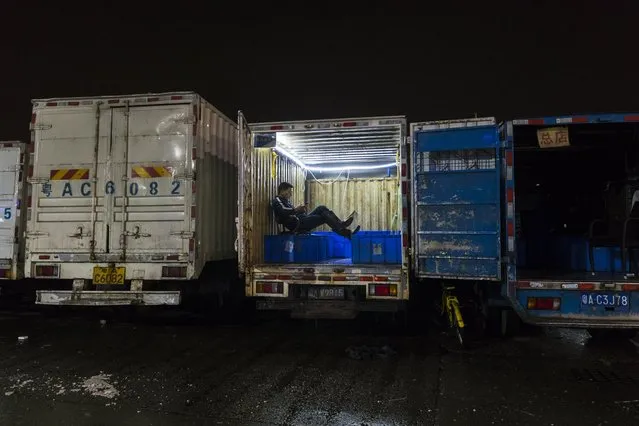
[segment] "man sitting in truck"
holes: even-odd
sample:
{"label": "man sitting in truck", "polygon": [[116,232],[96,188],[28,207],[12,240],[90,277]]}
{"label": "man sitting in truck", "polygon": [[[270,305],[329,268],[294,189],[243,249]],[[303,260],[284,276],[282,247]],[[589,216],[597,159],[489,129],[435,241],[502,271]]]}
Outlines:
{"label": "man sitting in truck", "polygon": [[355,211],[343,222],[335,215],[335,213],[325,206],[321,205],[309,213],[307,213],[307,205],[301,205],[294,208],[290,200],[293,194],[293,185],[287,182],[281,182],[278,187],[278,194],[273,200],[271,204],[275,215],[276,221],[291,231],[298,232],[309,232],[316,228],[325,224],[329,226],[337,234],[350,239],[352,235],[358,232],[360,228],[359,226],[353,231],[347,228],[353,223]]}

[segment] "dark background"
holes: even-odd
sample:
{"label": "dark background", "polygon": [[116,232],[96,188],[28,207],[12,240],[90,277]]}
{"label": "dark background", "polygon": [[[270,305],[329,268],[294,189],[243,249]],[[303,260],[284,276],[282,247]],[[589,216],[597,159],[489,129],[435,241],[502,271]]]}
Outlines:
{"label": "dark background", "polygon": [[320,2],[263,3],[181,2],[130,2],[2,2],[0,17],[0,42],[2,62],[0,69],[0,140],[27,139],[31,99],[184,90],[195,90],[233,119],[240,107],[251,121],[399,114],[407,114],[412,121],[492,115],[500,119],[565,113],[639,110],[638,8],[629,1],[534,2],[513,1],[494,4],[422,2],[421,9],[409,3],[396,4],[392,10],[374,3]]}

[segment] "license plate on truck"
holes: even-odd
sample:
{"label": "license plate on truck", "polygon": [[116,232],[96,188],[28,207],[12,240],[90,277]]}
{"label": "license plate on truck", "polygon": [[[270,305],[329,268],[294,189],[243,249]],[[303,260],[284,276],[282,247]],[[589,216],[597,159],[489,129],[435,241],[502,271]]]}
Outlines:
{"label": "license plate on truck", "polygon": [[125,275],[126,267],[99,267],[95,266],[93,270],[93,284],[98,285],[123,285],[125,280]]}
{"label": "license plate on truck", "polygon": [[309,299],[338,299],[336,300],[344,299],[344,287],[311,287],[308,291],[308,295]]}
{"label": "license plate on truck", "polygon": [[620,310],[629,310],[630,298],[627,293],[581,293],[581,303],[582,307],[589,307],[620,308]]}

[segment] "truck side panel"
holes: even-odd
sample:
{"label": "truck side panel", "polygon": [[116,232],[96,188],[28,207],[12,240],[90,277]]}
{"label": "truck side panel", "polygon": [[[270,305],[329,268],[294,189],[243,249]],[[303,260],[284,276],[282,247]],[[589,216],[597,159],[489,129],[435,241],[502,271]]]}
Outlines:
{"label": "truck side panel", "polygon": [[22,277],[24,241],[22,237],[26,215],[22,213],[22,209],[26,187],[25,182],[25,167],[28,157],[25,153],[24,144],[17,142],[0,142],[0,280],[18,279]]}

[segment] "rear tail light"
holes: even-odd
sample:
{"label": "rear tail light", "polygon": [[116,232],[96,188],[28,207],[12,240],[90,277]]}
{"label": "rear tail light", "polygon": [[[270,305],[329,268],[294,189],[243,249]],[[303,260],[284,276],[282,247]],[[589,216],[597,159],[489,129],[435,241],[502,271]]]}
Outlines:
{"label": "rear tail light", "polygon": [[595,284],[593,283],[579,283],[578,287],[580,291],[581,290],[594,290],[595,288]]}
{"label": "rear tail light", "polygon": [[262,282],[258,281],[256,284],[256,294],[283,294],[283,289],[284,287],[282,282]]}
{"label": "rear tail light", "polygon": [[639,285],[635,284],[624,284],[622,287],[623,291],[639,291]]}
{"label": "rear tail light", "polygon": [[186,278],[187,274],[187,266],[162,266],[162,278]]}
{"label": "rear tail light", "polygon": [[397,284],[369,284],[369,296],[386,297],[397,297]]}
{"label": "rear tail light", "polygon": [[541,298],[529,297],[527,300],[527,308],[530,310],[559,310],[561,306],[561,298]]}
{"label": "rear tail light", "polygon": [[35,277],[46,278],[55,278],[59,277],[59,265],[35,265]]}

